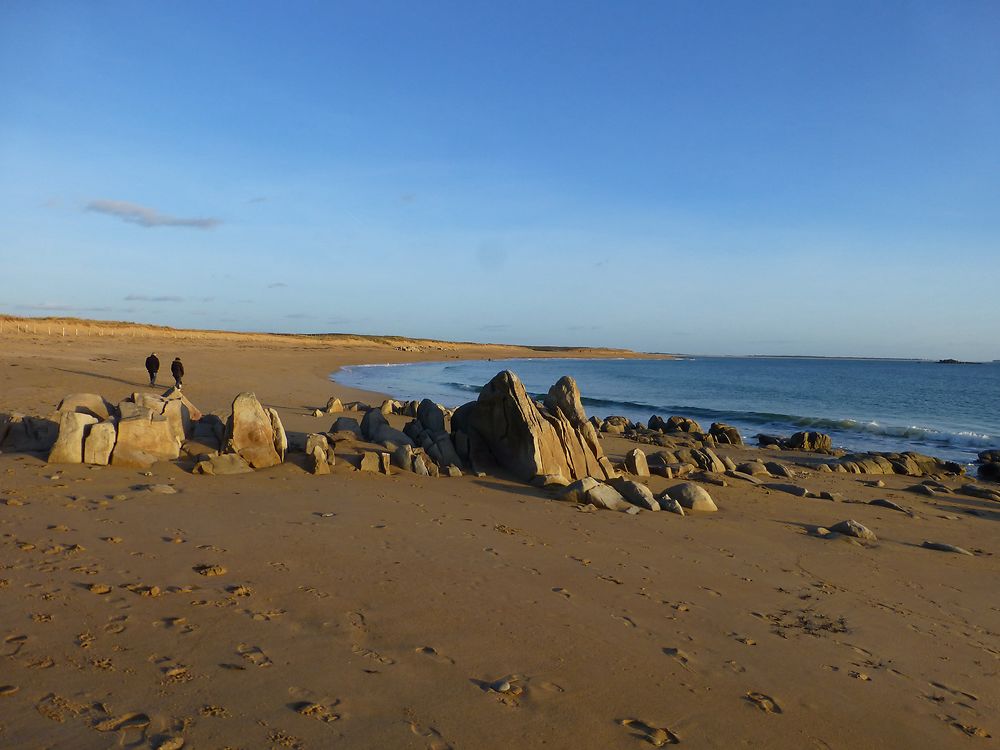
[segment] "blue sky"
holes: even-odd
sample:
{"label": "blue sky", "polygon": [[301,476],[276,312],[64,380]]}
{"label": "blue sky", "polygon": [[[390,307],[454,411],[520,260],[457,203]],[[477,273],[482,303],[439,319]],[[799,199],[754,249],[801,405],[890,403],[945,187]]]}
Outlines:
{"label": "blue sky", "polygon": [[993,2],[360,2],[218,3],[52,2],[8,0],[0,5],[0,313],[55,314],[241,330],[378,333],[523,343],[610,345],[654,351],[1000,358],[1000,294],[1000,4]]}

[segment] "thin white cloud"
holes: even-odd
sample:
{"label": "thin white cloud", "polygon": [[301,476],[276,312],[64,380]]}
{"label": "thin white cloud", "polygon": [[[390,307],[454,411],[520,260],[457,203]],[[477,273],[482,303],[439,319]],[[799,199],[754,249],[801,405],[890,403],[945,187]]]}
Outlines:
{"label": "thin white cloud", "polygon": [[91,201],[85,205],[85,210],[115,217],[127,222],[148,228],[161,227],[186,227],[206,230],[213,228],[221,223],[219,219],[207,217],[185,218],[162,214],[154,209],[132,203],[121,201],[99,199]]}
{"label": "thin white cloud", "polygon": [[288,286],[285,282],[276,282],[267,285],[267,288],[271,289],[278,288],[283,288]]}
{"label": "thin white cloud", "polygon": [[152,296],[136,294],[129,294],[123,299],[126,301],[164,302],[176,303],[183,302],[184,298],[177,296],[164,295],[156,296]]}

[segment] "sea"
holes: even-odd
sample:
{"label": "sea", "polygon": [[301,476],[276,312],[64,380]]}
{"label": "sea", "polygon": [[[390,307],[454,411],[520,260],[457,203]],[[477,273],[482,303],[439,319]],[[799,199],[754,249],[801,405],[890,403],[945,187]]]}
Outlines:
{"label": "sea", "polygon": [[749,444],[758,433],[786,436],[804,429],[830,434],[835,446],[852,451],[915,451],[966,464],[974,463],[978,451],[1000,447],[1000,363],[950,364],[922,361],[855,359],[741,357],[688,357],[674,359],[524,359],[435,362],[345,367],[330,377],[343,385],[384,393],[401,400],[429,398],[451,408],[476,398],[481,387],[502,369],[514,370],[530,393],[540,398],[559,377],[570,374],[577,381],[587,413],[601,418],[618,414],[644,423],[653,415],[679,415],[696,419],[705,430],[715,421],[736,425]]}

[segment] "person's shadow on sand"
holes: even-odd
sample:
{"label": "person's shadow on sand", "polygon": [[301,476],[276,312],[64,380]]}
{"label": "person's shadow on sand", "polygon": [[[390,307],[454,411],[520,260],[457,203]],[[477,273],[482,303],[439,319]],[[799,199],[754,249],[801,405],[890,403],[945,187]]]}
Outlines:
{"label": "person's shadow on sand", "polygon": [[72,374],[92,377],[137,387],[148,387],[148,383],[132,381],[103,374],[92,372],[68,369],[64,368],[53,368],[57,371]]}

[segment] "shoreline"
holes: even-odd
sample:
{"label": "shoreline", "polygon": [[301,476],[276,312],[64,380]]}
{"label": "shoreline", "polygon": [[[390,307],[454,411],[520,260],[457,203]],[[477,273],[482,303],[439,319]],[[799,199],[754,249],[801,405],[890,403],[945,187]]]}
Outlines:
{"label": "shoreline", "polygon": [[[865,420],[819,416],[773,413],[766,422],[760,412],[699,406],[663,407],[642,403],[631,396],[607,397],[590,397],[586,391],[582,395],[582,404],[601,419],[617,414],[642,423],[654,416],[668,417],[675,414],[700,420],[734,423],[750,439],[758,433],[775,434],[785,437],[798,431],[809,430],[827,433],[833,437],[838,448],[851,452],[878,451],[916,451],[959,462],[967,467],[975,466],[978,452],[992,448],[995,441],[982,439],[986,434],[971,429],[952,432],[940,427],[930,427],[913,424],[884,424],[881,419]],[[404,379],[408,386],[394,391],[388,388],[370,391],[375,399],[419,400],[429,396],[434,400],[443,399],[446,407],[453,408],[476,399],[476,391],[460,391],[449,382],[426,380],[427,392],[415,390],[413,382]],[[436,359],[423,361],[345,365],[330,375],[331,381],[353,388],[360,387],[337,380],[336,374],[350,368],[393,368],[436,364]],[[516,357],[501,359],[463,358],[463,362],[471,364],[496,364],[496,370],[519,368],[509,366],[521,362],[545,362],[545,357]],[[567,357],[567,361],[579,363],[600,362],[607,358]],[[544,395],[541,391],[530,394],[537,399]],[[373,384],[386,386],[385,377]],[[497,373],[490,371],[482,383]],[[737,358],[705,358],[731,360]],[[797,358],[811,361],[816,358]],[[635,358],[621,358],[626,362]]]}

